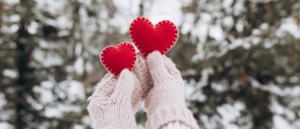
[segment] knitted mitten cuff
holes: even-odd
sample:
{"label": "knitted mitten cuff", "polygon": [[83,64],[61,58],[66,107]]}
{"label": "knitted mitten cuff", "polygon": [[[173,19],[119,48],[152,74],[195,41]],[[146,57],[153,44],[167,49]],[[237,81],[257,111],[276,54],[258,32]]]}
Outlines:
{"label": "knitted mitten cuff", "polygon": [[161,129],[161,128],[169,123],[176,121],[178,121],[184,124],[192,129],[197,129],[199,128],[196,123],[196,122],[191,113],[185,106],[183,106],[175,104],[172,104],[168,105],[161,107],[153,112],[149,117],[147,122],[146,123],[146,128],[149,129]]}

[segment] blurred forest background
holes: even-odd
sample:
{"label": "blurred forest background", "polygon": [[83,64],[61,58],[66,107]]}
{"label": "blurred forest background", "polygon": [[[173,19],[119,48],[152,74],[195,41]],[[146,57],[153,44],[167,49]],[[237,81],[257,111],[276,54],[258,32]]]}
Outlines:
{"label": "blurred forest background", "polygon": [[[88,129],[92,128],[91,120],[86,109],[87,105],[86,99],[93,92],[95,84],[103,77],[106,72],[99,60],[99,54],[106,45],[117,44],[122,41],[131,41],[128,34],[128,28],[133,19],[139,16],[147,17],[154,23],[166,19],[172,20],[179,29],[180,35],[175,47],[167,54],[176,64],[186,82],[186,103],[193,113],[201,129],[300,129],[300,123],[300,20],[300,0],[294,0],[140,0],[0,0],[0,129]],[[147,117],[142,109],[136,114],[139,127],[142,129]]]}

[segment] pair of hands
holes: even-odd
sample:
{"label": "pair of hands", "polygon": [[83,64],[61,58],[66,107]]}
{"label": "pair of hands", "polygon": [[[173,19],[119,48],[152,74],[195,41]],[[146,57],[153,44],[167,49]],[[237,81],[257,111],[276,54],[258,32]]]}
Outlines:
{"label": "pair of hands", "polygon": [[95,91],[92,96],[88,98],[89,103],[88,108],[89,113],[96,128],[110,128],[117,129],[121,128],[132,129],[136,129],[136,124],[134,115],[142,99],[144,100],[148,118],[158,109],[167,105],[176,105],[185,107],[184,92],[184,83],[179,71],[171,60],[158,52],[154,52],[149,54],[146,60],[142,57],[140,53],[137,53],[137,60],[133,72],[126,69],[124,69],[118,77],[108,73],[98,84]]}

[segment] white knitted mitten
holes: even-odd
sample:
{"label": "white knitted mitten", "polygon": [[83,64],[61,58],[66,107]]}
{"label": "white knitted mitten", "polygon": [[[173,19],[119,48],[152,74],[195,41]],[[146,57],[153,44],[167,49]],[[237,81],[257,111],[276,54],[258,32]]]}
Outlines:
{"label": "white knitted mitten", "polygon": [[147,58],[147,62],[149,70],[152,80],[154,84],[153,88],[150,91],[145,100],[145,107],[147,112],[148,120],[146,123],[146,129],[160,129],[164,126],[171,122],[178,121],[193,129],[197,129],[199,128],[189,109],[185,106],[184,89],[184,82],[181,76],[179,71],[176,67],[174,63],[168,58],[161,55],[158,51],[150,53]]}
{"label": "white knitted mitten", "polygon": [[[143,57],[141,53],[137,50],[136,49],[137,53],[136,51],[137,58],[134,69],[133,70],[134,73],[136,74],[139,81],[141,85],[142,91],[140,92],[142,96],[143,100],[146,97],[152,87],[152,81],[149,73],[148,68],[146,61]],[[140,96],[139,94],[138,96]]]}
{"label": "white knitted mitten", "polygon": [[87,108],[91,117],[93,122],[96,129],[136,129],[136,123],[132,107],[132,98],[133,90],[138,81],[133,73],[126,69],[121,72],[118,78],[111,74],[107,74],[101,81],[98,85],[95,92],[93,94],[88,100],[89,104]]}

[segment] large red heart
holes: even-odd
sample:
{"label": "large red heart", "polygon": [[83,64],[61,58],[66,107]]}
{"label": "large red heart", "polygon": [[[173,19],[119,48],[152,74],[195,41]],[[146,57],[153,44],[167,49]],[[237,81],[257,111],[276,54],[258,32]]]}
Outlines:
{"label": "large red heart", "polygon": [[128,68],[131,72],[133,68],[136,60],[136,56],[134,47],[129,43],[127,42],[122,42],[116,46],[108,46],[103,49],[100,55],[100,59],[103,65],[108,71],[116,76],[118,76],[121,72],[122,70]]}
{"label": "large red heart", "polygon": [[147,19],[143,17],[138,17],[131,23],[129,31],[130,32],[130,36],[133,42],[140,51],[146,59],[147,55],[156,50],[157,50],[162,54],[164,54],[170,50],[174,45],[177,39],[178,35],[178,31],[175,25],[171,21],[167,20],[160,21],[160,22],[155,25],[154,25]]}

